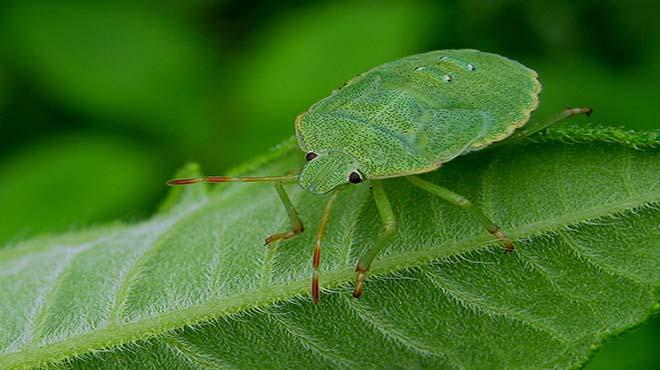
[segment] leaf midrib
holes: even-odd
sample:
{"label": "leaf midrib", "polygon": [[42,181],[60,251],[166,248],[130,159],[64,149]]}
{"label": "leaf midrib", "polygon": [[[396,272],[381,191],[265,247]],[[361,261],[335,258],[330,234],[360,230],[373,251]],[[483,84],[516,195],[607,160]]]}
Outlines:
{"label": "leaf midrib", "polygon": [[[77,355],[156,336],[166,331],[206,321],[239,312],[245,309],[264,307],[274,302],[306,294],[309,283],[308,279],[290,281],[284,284],[279,284],[230,297],[211,300],[204,304],[166,313],[135,322],[115,323],[95,331],[41,347],[0,355],[0,359],[10,367],[25,367],[40,366],[63,360],[73,355]],[[513,238],[517,239],[550,233],[584,221],[596,219],[658,202],[660,198],[660,190],[634,196],[612,203],[581,210],[546,220],[510,228],[509,233]],[[381,258],[371,271],[372,277],[389,273],[400,269],[422,265],[433,260],[462,254],[491,247],[495,243],[488,234],[448,243],[437,248],[431,248],[404,255],[394,255]],[[323,287],[336,287],[350,281],[354,273],[352,267],[340,270],[323,273]],[[194,213],[216,202],[210,202],[192,212]]]}

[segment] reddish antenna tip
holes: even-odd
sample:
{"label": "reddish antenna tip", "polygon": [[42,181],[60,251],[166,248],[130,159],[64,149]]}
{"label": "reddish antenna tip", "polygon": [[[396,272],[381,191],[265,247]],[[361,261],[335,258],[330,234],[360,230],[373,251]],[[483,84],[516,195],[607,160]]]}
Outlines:
{"label": "reddish antenna tip", "polygon": [[168,180],[167,185],[171,186],[175,186],[193,184],[202,182],[205,180],[202,178],[180,178],[182,179],[178,179]]}

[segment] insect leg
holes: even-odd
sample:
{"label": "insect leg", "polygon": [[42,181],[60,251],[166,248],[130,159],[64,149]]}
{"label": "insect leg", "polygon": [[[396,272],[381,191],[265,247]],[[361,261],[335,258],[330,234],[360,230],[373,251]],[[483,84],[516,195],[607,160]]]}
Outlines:
{"label": "insect leg", "polygon": [[356,268],[355,288],[353,294],[354,298],[359,298],[363,292],[366,275],[373,260],[388,243],[395,234],[397,229],[397,223],[395,217],[381,181],[376,180],[372,180],[372,186],[374,198],[376,204],[383,224],[384,232],[376,241],[373,245],[364,252],[360,258]]}
{"label": "insect leg", "polygon": [[319,225],[315,239],[315,242],[313,256],[313,268],[312,291],[313,301],[316,305],[319,301],[319,284],[318,271],[320,264],[321,243],[325,232],[325,228],[328,222],[331,209],[336,197],[339,192],[335,189],[330,195],[328,199],[323,213]]}
{"label": "insect leg", "polygon": [[568,108],[564,110],[555,116],[548,120],[543,122],[530,122],[520,130],[513,134],[511,138],[527,137],[552,125],[569,118],[578,115],[584,114],[588,117],[592,112],[592,108],[582,107],[580,108]]}
{"label": "insect leg", "polygon": [[453,192],[445,188],[422,179],[416,176],[407,176],[406,179],[416,186],[424,190],[440,197],[450,202],[467,210],[475,216],[489,232],[502,242],[506,252],[511,252],[513,249],[512,241],[508,238],[502,230],[477,207],[471,203],[468,199],[461,195]]}
{"label": "insect leg", "polygon": [[292,238],[303,232],[304,230],[303,224],[294,206],[285,190],[281,181],[275,182],[275,188],[286,211],[291,224],[291,229],[282,233],[277,233],[270,236],[264,241],[267,246],[279,240],[287,240]]}
{"label": "insect leg", "polygon": [[269,176],[247,177],[212,176],[192,178],[181,178],[168,181],[167,184],[171,186],[178,186],[202,183],[247,182],[275,182],[275,187],[280,198],[287,212],[291,225],[291,230],[284,233],[280,233],[274,234],[267,238],[265,244],[268,245],[278,240],[284,240],[289,239],[303,232],[304,228],[295,208],[283,187],[283,184],[296,181],[298,175],[289,175],[285,176]]}

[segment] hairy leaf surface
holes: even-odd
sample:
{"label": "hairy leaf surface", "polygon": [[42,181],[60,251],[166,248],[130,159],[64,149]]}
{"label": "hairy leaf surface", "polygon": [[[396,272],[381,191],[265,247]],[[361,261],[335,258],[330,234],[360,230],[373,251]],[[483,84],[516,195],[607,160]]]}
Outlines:
{"label": "hairy leaf surface", "polygon": [[[527,368],[578,367],[605,338],[639,324],[660,307],[660,214],[656,207],[660,199],[660,158],[656,145],[641,151],[617,143],[589,142],[578,144],[559,143],[548,137],[546,142],[509,145],[459,158],[423,177],[468,196],[516,240],[517,251],[507,255],[470,214],[415,188],[402,178],[384,182],[401,227],[390,247],[374,263],[363,299],[350,299],[351,284],[358,255],[382,232],[368,184],[353,185],[342,191],[333,210],[322,254],[321,282],[325,290],[317,307],[307,297],[310,283],[312,240],[326,197],[307,194],[293,185],[287,187],[307,227],[304,235],[265,249],[262,239],[289,226],[273,187],[267,184],[227,184],[208,191],[204,184],[174,190],[158,215],[139,224],[106,226],[64,235],[40,237],[0,252],[0,364],[5,368],[55,367],[94,368]],[[290,143],[239,171],[252,174],[282,174],[299,167],[302,154]]]}

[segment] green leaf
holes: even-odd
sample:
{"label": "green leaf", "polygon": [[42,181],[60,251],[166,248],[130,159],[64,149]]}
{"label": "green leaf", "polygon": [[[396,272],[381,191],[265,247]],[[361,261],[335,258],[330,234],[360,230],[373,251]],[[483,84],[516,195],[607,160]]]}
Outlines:
{"label": "green leaf", "polygon": [[641,132],[637,132],[620,127],[612,127],[594,126],[587,124],[563,124],[555,127],[551,130],[545,130],[528,139],[534,141],[556,141],[568,143],[584,143],[598,141],[612,143],[618,143],[628,147],[639,149],[648,148],[658,148],[660,145],[660,130],[652,130]]}
{"label": "green leaf", "polygon": [[[660,198],[660,157],[657,149],[636,150],[617,143],[574,143],[548,142],[511,145],[459,158],[425,177],[466,195],[491,215],[516,240],[517,251],[506,255],[470,214],[411,187],[403,178],[385,182],[401,227],[390,247],[375,262],[362,300],[349,298],[356,259],[381,230],[367,183],[351,186],[338,197],[323,248],[321,278],[324,293],[318,307],[309,298],[312,242],[325,197],[308,194],[291,185],[290,192],[308,229],[303,235],[269,249],[263,247],[263,237],[287,227],[285,214],[272,187],[266,184],[226,184],[207,192],[202,184],[170,197],[162,213],[140,224],[109,226],[29,241],[0,252],[0,364],[9,369],[51,365],[79,368],[564,368],[581,366],[606,338],[638,324],[660,309],[660,212],[656,209]],[[241,171],[253,174],[281,174],[299,166],[301,154],[291,142]]]}

